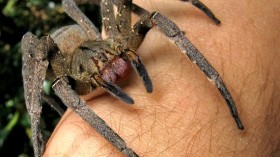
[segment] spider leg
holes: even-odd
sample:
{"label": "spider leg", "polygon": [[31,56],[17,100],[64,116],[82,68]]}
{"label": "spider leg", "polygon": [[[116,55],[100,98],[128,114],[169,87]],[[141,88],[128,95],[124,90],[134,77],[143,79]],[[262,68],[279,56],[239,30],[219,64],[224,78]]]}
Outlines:
{"label": "spider leg", "polygon": [[221,22],[214,14],[208,7],[198,0],[179,0],[183,2],[188,2],[192,4],[194,6],[201,10],[203,12],[211,19],[217,24],[220,24]]}
{"label": "spider leg", "polygon": [[197,65],[214,84],[218,89],[221,94],[226,101],[232,116],[234,119],[239,129],[243,130],[244,127],[238,115],[236,107],[234,102],[230,94],[218,73],[210,64],[206,59],[194,46],[184,35],[176,24],[160,14],[156,12],[156,13],[149,14],[144,10],[145,14],[133,27],[132,33],[130,35],[128,42],[132,49],[137,49],[140,44],[144,38],[146,33],[148,32],[153,25],[157,25],[159,29],[177,45],[181,50],[183,52]]}
{"label": "spider leg", "polygon": [[71,108],[78,114],[93,128],[108,141],[122,153],[126,156],[131,157],[138,157],[138,156],[132,149],[128,147],[124,140],[106,124],[107,123],[103,120],[87,106],[71,88],[68,84],[68,80],[64,77],[55,81],[52,87],[57,95],[59,96],[63,103],[67,106]]}
{"label": "spider leg", "polygon": [[62,3],[63,7],[65,10],[65,11],[69,16],[70,17],[79,24],[88,35],[89,39],[94,40],[101,40],[101,35],[98,30],[95,26],[82,11],[78,8],[77,4],[82,4],[87,2],[89,1],[81,0],[63,0]]}
{"label": "spider leg", "polygon": [[234,119],[239,129],[243,130],[245,128],[244,127],[238,115],[236,107],[234,102],[230,94],[218,73],[210,64],[207,60],[199,51],[189,40],[188,38],[184,36],[177,25],[167,18],[160,14],[156,12],[152,14],[152,19],[153,23],[157,25],[158,28],[180,48],[182,52],[188,56],[192,62],[196,64],[204,73],[211,82],[216,86],[223,97],[227,103],[228,106],[232,116]]}
{"label": "spider leg", "polygon": [[[141,15],[148,12],[146,10],[132,3],[132,0],[120,0],[116,1],[108,0],[101,0],[100,6],[101,8],[102,18],[105,30],[107,34],[110,38],[113,38],[121,34],[122,34],[122,36],[128,35],[131,29],[131,11],[135,11],[138,15]],[[113,7],[113,3],[117,5],[117,15],[115,18]]]}
{"label": "spider leg", "polygon": [[115,38],[118,34],[119,36],[119,32],[116,26],[116,21],[113,8],[113,4],[111,0],[101,0],[100,6],[102,17],[102,21],[104,25],[104,30],[105,28],[106,33],[109,37],[110,38]]}
{"label": "spider leg", "polygon": [[29,114],[31,118],[31,122],[32,138],[34,149],[34,155],[37,157],[42,156],[45,148],[46,141],[42,138],[44,138],[40,126],[40,121],[42,108],[41,103],[41,94],[44,80],[46,75],[46,71],[48,66],[48,61],[46,60],[48,53],[52,48],[54,44],[52,40],[48,37],[44,37],[39,40],[38,38],[31,33],[27,32],[23,37],[21,47],[23,53],[22,58],[23,64],[22,71],[24,87],[24,95],[27,109]]}

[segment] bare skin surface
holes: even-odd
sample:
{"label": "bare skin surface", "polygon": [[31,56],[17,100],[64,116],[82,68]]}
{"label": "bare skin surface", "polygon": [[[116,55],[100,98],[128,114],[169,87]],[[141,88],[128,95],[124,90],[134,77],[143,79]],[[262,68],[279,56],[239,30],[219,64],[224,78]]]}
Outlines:
{"label": "bare skin surface", "polygon": [[[225,1],[218,1],[202,0],[217,16],[223,24],[217,26],[201,12],[192,6],[175,1],[149,0],[144,1],[136,0],[133,2],[150,11],[158,11],[175,22],[186,34],[190,40],[204,55],[220,74],[236,102],[240,117],[244,124],[245,131],[238,130],[230,115],[225,102],[215,87],[209,82],[201,71],[173,44],[160,32],[155,28],[148,33],[142,45],[137,52],[142,58],[153,82],[154,90],[152,94],[148,94],[137,75],[133,73],[121,87],[134,98],[135,104],[131,107],[108,94],[86,96],[85,99],[92,109],[110,125],[127,143],[140,156],[222,156],[279,156],[280,142],[280,118],[279,114],[280,108],[280,100],[279,96],[280,86],[280,46],[280,2],[271,0],[265,1],[256,1],[252,0],[238,1],[231,0]],[[121,154],[71,110],[67,110],[48,142],[45,156],[121,156]]]}

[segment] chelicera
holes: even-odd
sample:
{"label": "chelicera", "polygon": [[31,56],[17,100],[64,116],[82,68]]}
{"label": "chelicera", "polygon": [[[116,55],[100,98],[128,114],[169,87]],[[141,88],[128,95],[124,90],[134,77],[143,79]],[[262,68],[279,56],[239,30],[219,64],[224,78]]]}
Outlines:
{"label": "chelicera", "polygon": [[[45,148],[45,142],[40,125],[40,118],[42,108],[40,102],[41,97],[47,100],[53,100],[42,92],[43,83],[45,79],[52,81],[53,83],[52,87],[56,94],[66,106],[71,108],[85,120],[92,127],[111,143],[121,152],[127,156],[138,156],[132,149],[128,147],[124,140],[115,132],[79,98],[79,94],[88,94],[99,86],[119,99],[128,104],[134,104],[133,99],[116,85],[117,82],[127,76],[130,63],[142,80],[147,92],[152,92],[153,88],[151,80],[146,69],[137,53],[137,49],[144,39],[147,32],[154,26],[155,26],[179,47],[183,53],[187,55],[205,74],[210,81],[216,86],[225,100],[236,123],[239,129],[244,129],[243,125],[240,120],[233,100],[230,94],[218,73],[205,58],[184,35],[176,24],[164,16],[157,12],[150,12],[132,3],[132,0],[63,0],[62,4],[67,14],[79,24],[66,26],[59,29],[49,36],[46,36],[39,39],[29,32],[24,35],[22,40],[23,62],[23,67],[22,72],[23,76],[26,106],[31,117],[32,137],[35,156],[42,156]],[[80,10],[76,4],[93,3],[100,5],[104,28],[108,38],[103,40],[99,31],[85,15]],[[189,2],[201,10],[217,24],[221,23],[208,8],[198,0],[180,0],[184,2]],[[131,27],[131,11],[140,16],[140,20]],[[113,7],[114,3],[117,7],[117,13],[114,14]],[[56,105],[52,104],[56,108],[60,113],[60,108]]]}

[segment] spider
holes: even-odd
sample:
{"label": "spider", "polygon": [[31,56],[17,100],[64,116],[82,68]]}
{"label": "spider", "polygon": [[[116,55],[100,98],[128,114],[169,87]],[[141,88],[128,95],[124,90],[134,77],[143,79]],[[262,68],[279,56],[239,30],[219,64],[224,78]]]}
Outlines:
{"label": "spider", "polygon": [[[239,129],[244,129],[243,125],[239,117],[233,100],[225,85],[217,72],[188,39],[175,23],[157,12],[149,12],[133,3],[132,0],[63,0],[62,3],[66,13],[79,24],[62,27],[49,36],[44,36],[39,39],[29,32],[24,35],[22,40],[23,64],[22,72],[23,76],[25,99],[27,109],[31,118],[32,138],[35,156],[42,156],[45,148],[45,142],[42,131],[40,127],[40,119],[42,107],[40,103],[41,99],[49,100],[54,100],[45,94],[42,90],[44,80],[48,80],[52,81],[52,88],[56,94],[67,107],[71,108],[78,114],[92,127],[101,135],[105,138],[122,153],[126,156],[138,156],[132,149],[128,147],[124,140],[115,132],[78,97],[82,95],[89,93],[98,87],[102,88],[125,103],[130,104],[134,103],[133,99],[115,84],[126,76],[130,64],[138,74],[143,82],[147,92],[151,93],[153,89],[152,83],[146,69],[136,51],[144,39],[146,34],[153,26],[157,26],[162,33],[164,34],[178,46],[184,54],[204,72],[207,77],[216,87],[224,98],[235,121]],[[104,28],[108,37],[107,39],[102,39],[99,31],[85,15],[81,11],[77,5],[84,3],[94,3],[100,5]],[[201,10],[217,24],[220,23],[211,10],[198,0],[179,0],[183,2],[188,2]],[[131,11],[140,16],[140,20],[131,27]],[[53,101],[51,103],[58,112],[62,113],[58,105]],[[117,13],[114,14],[113,5],[117,5]]]}

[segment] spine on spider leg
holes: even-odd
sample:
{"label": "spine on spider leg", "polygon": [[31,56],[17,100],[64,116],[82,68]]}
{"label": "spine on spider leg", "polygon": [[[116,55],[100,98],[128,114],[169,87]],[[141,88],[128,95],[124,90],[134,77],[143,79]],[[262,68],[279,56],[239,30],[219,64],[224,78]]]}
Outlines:
{"label": "spine on spider leg", "polygon": [[55,81],[52,88],[53,88],[55,92],[66,106],[71,108],[78,114],[93,128],[109,142],[127,157],[138,157],[138,156],[132,149],[128,147],[124,140],[114,131],[110,128],[104,120],[103,120],[87,106],[71,88],[67,83],[68,82],[66,78],[59,78],[59,79]]}
{"label": "spine on spider leg", "polygon": [[211,82],[216,86],[223,97],[226,101],[232,116],[234,119],[239,129],[243,130],[244,128],[242,123],[238,116],[237,110],[234,102],[230,94],[218,73],[210,64],[206,59],[190,41],[183,34],[175,23],[158,13],[153,13],[152,15],[152,19],[153,23],[157,25],[159,29],[177,45],[181,50],[184,53],[189,57],[191,61],[197,65],[204,73]]}

